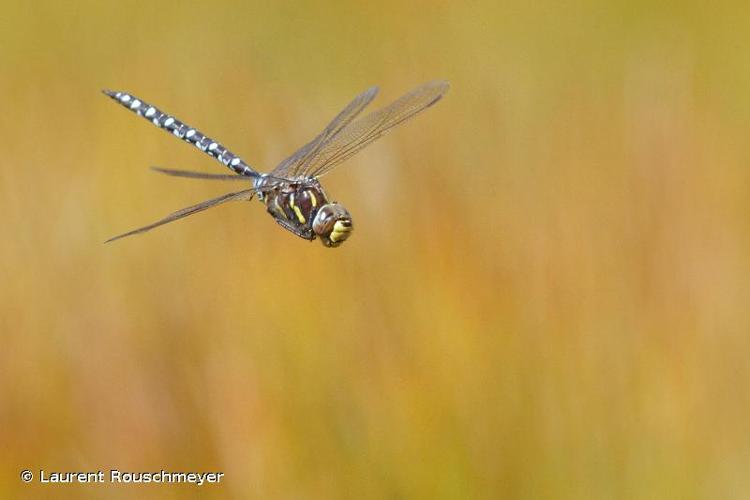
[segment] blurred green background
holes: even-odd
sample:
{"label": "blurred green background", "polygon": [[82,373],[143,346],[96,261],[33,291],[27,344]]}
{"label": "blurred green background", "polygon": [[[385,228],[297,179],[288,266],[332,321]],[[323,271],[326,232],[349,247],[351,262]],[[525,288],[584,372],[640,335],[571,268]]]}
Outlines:
{"label": "blurred green background", "polygon": [[[746,498],[750,495],[750,145],[750,10],[744,2],[405,2],[374,2],[3,2],[0,23],[0,228],[0,496],[174,497],[197,494],[269,499]],[[235,189],[235,185],[170,178],[147,171],[150,165],[223,172],[221,165],[112,103],[99,92],[104,87],[132,92],[212,136],[265,172],[320,130],[350,98],[371,84],[382,86],[375,109],[418,84],[437,77],[452,81],[447,98],[324,178],[328,192],[351,210],[357,230],[344,246],[332,250],[297,238],[277,226],[257,202],[228,204],[141,236],[103,246],[104,239],[156,219],[177,208]],[[22,470],[220,470],[227,474],[220,486],[24,485],[17,475]]]}

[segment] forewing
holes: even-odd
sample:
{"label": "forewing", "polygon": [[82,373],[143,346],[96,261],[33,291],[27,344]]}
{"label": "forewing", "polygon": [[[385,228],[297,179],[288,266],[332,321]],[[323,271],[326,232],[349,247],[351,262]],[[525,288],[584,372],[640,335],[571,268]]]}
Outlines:
{"label": "forewing", "polygon": [[125,237],[145,232],[160,226],[180,219],[215,206],[229,201],[242,200],[251,200],[254,194],[254,189],[248,189],[242,191],[230,193],[197,204],[192,206],[181,209],[154,223],[128,232],[109,239],[105,243],[111,242]]}
{"label": "forewing", "polygon": [[295,172],[298,177],[318,177],[324,174],[368,145],[375,140],[382,136],[394,127],[404,122],[437,102],[450,89],[447,81],[431,81],[416,88],[385,107],[353,122],[327,141],[319,146],[315,152],[307,156],[302,167]]}
{"label": "forewing", "polygon": [[356,97],[334,118],[322,132],[311,141],[296,151],[292,155],[281,162],[271,173],[272,176],[283,178],[293,178],[298,176],[298,172],[302,169],[308,159],[318,153],[321,146],[332,139],[354,119],[374,98],[378,92],[378,87],[371,87]]}

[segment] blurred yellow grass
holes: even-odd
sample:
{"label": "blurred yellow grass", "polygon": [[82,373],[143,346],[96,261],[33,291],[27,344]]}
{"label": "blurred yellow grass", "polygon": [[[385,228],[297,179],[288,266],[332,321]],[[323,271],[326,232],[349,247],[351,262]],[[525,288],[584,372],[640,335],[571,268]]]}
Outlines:
{"label": "blurred yellow grass", "polygon": [[[644,2],[505,3],[385,2],[374,4],[161,3],[4,4],[1,36],[0,209],[5,237],[0,245],[0,496],[176,497],[194,493],[249,498],[741,498],[750,490],[749,348],[748,127],[750,119],[749,15],[744,4],[657,6]],[[442,102],[325,177],[326,189],[352,212],[356,228],[351,240],[335,251],[299,240],[276,226],[257,202],[226,205],[139,237],[103,246],[104,239],[235,186],[160,177],[146,170],[151,165],[221,172],[221,166],[111,103],[98,92],[105,87],[130,91],[204,131],[265,171],[311,137],[355,94],[373,83],[382,85],[377,107],[433,77],[451,80],[452,90]],[[24,470],[221,470],[227,477],[220,486],[25,486],[17,475]]]}

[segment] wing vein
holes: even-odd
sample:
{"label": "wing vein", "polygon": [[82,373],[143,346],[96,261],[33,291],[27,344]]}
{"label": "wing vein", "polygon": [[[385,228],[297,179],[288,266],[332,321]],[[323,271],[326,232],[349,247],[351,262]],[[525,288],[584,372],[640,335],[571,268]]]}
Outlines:
{"label": "wing vein", "polygon": [[303,163],[295,169],[294,174],[299,178],[322,176],[333,168],[388,132],[398,125],[408,120],[434,104],[449,90],[449,83],[442,81],[432,81],[416,88],[385,107],[369,114],[352,122],[315,148],[314,152],[307,152]]}

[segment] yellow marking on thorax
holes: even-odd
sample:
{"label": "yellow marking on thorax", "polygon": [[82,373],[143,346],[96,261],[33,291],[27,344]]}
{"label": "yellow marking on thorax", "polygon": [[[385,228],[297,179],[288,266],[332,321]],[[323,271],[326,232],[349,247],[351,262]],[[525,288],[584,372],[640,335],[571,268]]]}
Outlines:
{"label": "yellow marking on thorax", "polygon": [[275,196],[274,199],[274,204],[278,211],[284,218],[284,219],[288,219],[286,213],[281,207],[278,200],[278,196]]}
{"label": "yellow marking on thorax", "polygon": [[294,193],[292,193],[289,199],[289,203],[301,224],[305,224],[306,220],[304,216],[302,214],[300,208],[296,205],[294,203]]}
{"label": "yellow marking on thorax", "polygon": [[312,207],[316,207],[317,205],[317,199],[315,195],[312,191],[308,191],[309,197],[310,195]]}

